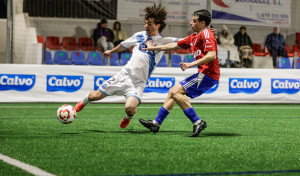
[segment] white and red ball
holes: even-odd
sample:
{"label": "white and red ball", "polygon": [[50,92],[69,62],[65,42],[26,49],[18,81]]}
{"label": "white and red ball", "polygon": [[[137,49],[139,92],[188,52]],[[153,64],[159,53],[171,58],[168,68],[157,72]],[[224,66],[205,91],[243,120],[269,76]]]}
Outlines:
{"label": "white and red ball", "polygon": [[73,122],[75,120],[76,116],[76,111],[71,105],[65,104],[67,105],[63,105],[58,108],[57,113],[57,117],[60,122],[64,124],[68,124]]}

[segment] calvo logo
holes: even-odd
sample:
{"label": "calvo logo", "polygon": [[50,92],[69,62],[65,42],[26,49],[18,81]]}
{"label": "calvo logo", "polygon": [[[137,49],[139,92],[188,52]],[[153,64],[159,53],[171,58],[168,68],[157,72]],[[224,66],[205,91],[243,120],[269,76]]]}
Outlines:
{"label": "calvo logo", "polygon": [[[173,77],[150,77],[147,83],[146,87],[144,91],[145,93],[149,92],[166,93],[167,93],[169,89],[175,85],[175,78]],[[94,90],[97,90],[101,85],[104,90],[103,85],[104,87],[103,82],[108,80],[112,77],[110,76],[95,76],[94,79]]]}
{"label": "calvo logo", "polygon": [[146,87],[144,91],[145,93],[152,92],[163,93],[167,93],[171,87],[173,87],[175,84],[175,78],[173,77],[150,77],[147,83]]}
{"label": "calvo logo", "polygon": [[295,94],[299,92],[300,88],[300,79],[271,79],[271,93],[274,94],[284,93],[291,94]]}
{"label": "calvo logo", "polygon": [[229,93],[235,94],[236,93],[240,93],[253,94],[259,91],[261,87],[262,81],[260,78],[229,78]]}
{"label": "calvo logo", "polygon": [[50,92],[60,91],[69,92],[75,92],[79,90],[82,86],[84,81],[83,76],[79,76],[63,75],[47,75],[47,91]]}
{"label": "calvo logo", "polygon": [[35,84],[36,77],[35,75],[17,74],[0,74],[0,91],[12,90],[21,91],[27,91],[31,89]]}

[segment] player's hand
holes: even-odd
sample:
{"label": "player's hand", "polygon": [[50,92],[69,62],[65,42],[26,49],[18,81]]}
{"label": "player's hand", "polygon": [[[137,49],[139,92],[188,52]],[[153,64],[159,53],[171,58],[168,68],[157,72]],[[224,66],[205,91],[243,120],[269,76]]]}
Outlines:
{"label": "player's hand", "polygon": [[180,65],[182,70],[184,71],[189,68],[192,68],[194,65],[192,63],[180,62],[179,65]]}
{"label": "player's hand", "polygon": [[147,48],[143,48],[141,49],[145,50],[155,51],[155,46],[158,44],[154,44],[152,40],[148,41],[146,43]]}
{"label": "player's hand", "polygon": [[110,57],[111,53],[112,54],[111,50],[107,50],[102,54],[106,57]]}
{"label": "player's hand", "polygon": [[212,27],[210,29],[216,37],[218,35],[217,31],[218,30]]}

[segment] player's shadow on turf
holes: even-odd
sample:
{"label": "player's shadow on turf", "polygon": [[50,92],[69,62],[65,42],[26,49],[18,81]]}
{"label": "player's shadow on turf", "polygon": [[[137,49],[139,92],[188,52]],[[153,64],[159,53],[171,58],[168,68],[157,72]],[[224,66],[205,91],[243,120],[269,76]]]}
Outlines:
{"label": "player's shadow on turf", "polygon": [[[241,136],[241,134],[229,133],[221,133],[207,132],[203,131],[205,132],[201,132],[199,137],[236,137]],[[164,133],[170,135],[176,134],[177,135],[179,134],[188,135],[192,132],[190,131],[161,131],[158,133]]]}
{"label": "player's shadow on turf", "polygon": [[235,137],[242,136],[241,134],[231,133],[214,133],[210,132],[206,133],[204,132],[200,134],[200,136],[205,137]]}
{"label": "player's shadow on turf", "polygon": [[149,131],[143,131],[139,130],[139,131],[136,130],[132,131],[134,130],[122,131],[107,131],[93,130],[85,130],[89,132],[104,133],[125,133],[136,134],[149,133]]}
{"label": "player's shadow on turf", "polygon": [[72,135],[81,134],[79,133],[62,133],[60,134]]}
{"label": "player's shadow on turf", "polygon": [[91,132],[104,133],[106,133],[106,131],[94,130],[86,130],[84,131]]}
{"label": "player's shadow on turf", "polygon": [[[89,132],[104,133],[125,133],[136,134],[140,134],[153,133],[147,130],[137,130],[119,131],[109,131],[91,130],[85,130]],[[207,132],[202,132],[200,135],[200,137],[236,137],[241,136],[241,134],[229,133],[219,133]],[[188,134],[191,132],[189,131],[161,131],[158,133],[171,134],[177,134],[175,135],[182,134]]]}

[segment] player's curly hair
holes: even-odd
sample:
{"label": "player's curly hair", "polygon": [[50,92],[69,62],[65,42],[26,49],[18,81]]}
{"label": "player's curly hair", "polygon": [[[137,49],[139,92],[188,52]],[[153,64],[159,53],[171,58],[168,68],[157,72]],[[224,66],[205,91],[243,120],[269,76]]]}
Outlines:
{"label": "player's curly hair", "polygon": [[167,14],[166,7],[162,5],[164,4],[159,3],[159,5],[156,5],[155,2],[153,6],[149,6],[145,8],[145,13],[146,11],[145,18],[147,20],[151,18],[154,18],[154,23],[157,24],[155,25],[160,24],[159,33],[161,33],[165,27],[166,26],[166,22],[165,22]]}

